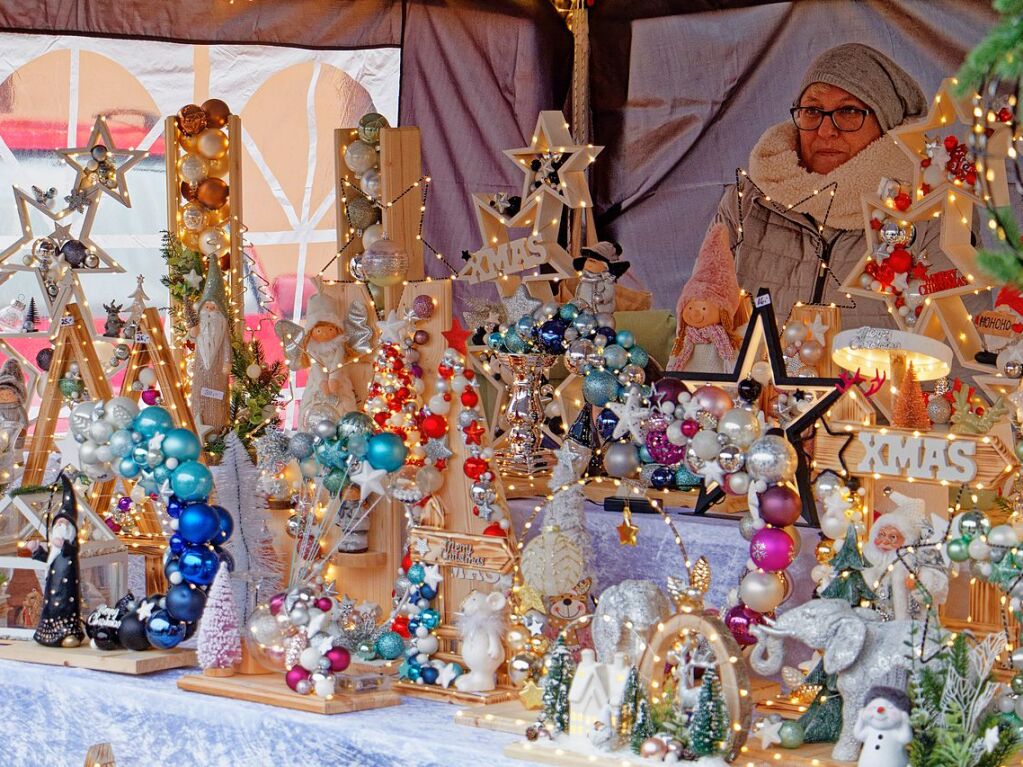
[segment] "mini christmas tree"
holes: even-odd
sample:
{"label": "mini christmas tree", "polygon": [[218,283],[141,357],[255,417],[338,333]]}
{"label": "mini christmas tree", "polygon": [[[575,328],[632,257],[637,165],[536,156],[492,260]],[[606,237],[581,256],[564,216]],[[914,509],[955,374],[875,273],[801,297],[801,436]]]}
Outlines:
{"label": "mini christmas tree", "polygon": [[650,708],[649,702],[645,694],[641,694],[637,708],[635,720],[632,727],[630,745],[633,752],[639,754],[643,742],[654,735],[656,731],[656,726]]}
{"label": "mini christmas tree", "polygon": [[827,674],[821,660],[806,677],[803,684],[820,687],[819,691],[805,713],[798,719],[804,730],[804,743],[820,743],[835,742],[841,732],[843,700],[837,690],[837,674]]}
{"label": "mini christmas tree", "polygon": [[208,594],[197,636],[197,653],[199,666],[209,675],[228,675],[234,667],[241,662],[241,639],[238,627],[238,616],[235,606],[229,571],[225,565],[221,564]]}
{"label": "mini christmas tree", "polygon": [[713,756],[725,752],[730,724],[716,669],[710,668],[704,673],[697,708],[693,715],[690,725],[691,745],[695,753],[701,756]]}
{"label": "mini christmas tree", "polygon": [[619,733],[625,737],[631,736],[638,709],[639,702],[642,696],[642,689],[638,671],[634,665],[628,673],[623,691],[619,719]]}
{"label": "mini christmas tree", "polygon": [[897,397],[893,409],[892,425],[897,427],[913,429],[926,430],[932,426],[927,413],[927,405],[911,362],[900,384]]}
{"label": "mini christmas tree", "polygon": [[575,663],[563,637],[559,637],[558,641],[550,657],[546,674],[543,681],[543,694],[542,698],[544,718],[554,732],[566,732],[569,728],[569,693],[575,670]]}
{"label": "mini christmas tree", "polygon": [[832,558],[829,563],[833,570],[833,578],[826,588],[820,592],[820,597],[842,599],[854,606],[862,606],[876,599],[876,595],[868,586],[861,571],[873,565],[863,555],[860,550],[855,527],[849,524],[843,546]]}
{"label": "mini christmas tree", "polygon": [[23,319],[22,332],[34,332],[37,330],[38,316],[38,311],[34,297],[31,297]]}

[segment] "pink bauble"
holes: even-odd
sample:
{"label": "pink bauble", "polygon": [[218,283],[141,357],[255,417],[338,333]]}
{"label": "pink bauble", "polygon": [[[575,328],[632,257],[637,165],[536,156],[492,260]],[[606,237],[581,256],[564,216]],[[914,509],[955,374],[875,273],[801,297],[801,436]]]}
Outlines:
{"label": "pink bauble", "polygon": [[695,420],[691,419],[687,419],[682,422],[681,430],[684,436],[692,439],[700,429],[700,424]]}
{"label": "pink bauble", "polygon": [[278,593],[270,598],[269,603],[269,609],[272,615],[277,615],[283,607],[286,596],[286,593]]}
{"label": "pink bauble", "polygon": [[673,445],[668,438],[666,431],[649,431],[645,443],[652,459],[657,463],[668,466],[673,466],[681,462],[685,456],[686,450],[684,446]]}
{"label": "pink bauble", "polygon": [[351,658],[348,650],[340,647],[329,649],[325,656],[331,661],[331,670],[334,672],[342,672],[346,670],[350,664]]}
{"label": "pink bauble", "polygon": [[791,525],[799,519],[802,510],[800,498],[791,488],[785,485],[776,485],[769,488],[759,496],[760,502],[760,514],[766,523],[779,527],[783,527]]}
{"label": "pink bauble", "polygon": [[287,684],[292,690],[296,690],[297,685],[300,681],[308,679],[311,675],[309,671],[298,665],[296,665],[287,671],[285,678]]}
{"label": "pink bauble", "polygon": [[764,528],[756,533],[750,541],[750,555],[754,563],[762,570],[773,573],[786,569],[793,561],[795,554],[794,543],[792,539],[784,530],[776,528]]}
{"label": "pink bauble", "polygon": [[160,399],[159,391],[156,389],[147,389],[142,392],[141,398],[146,405],[152,406],[157,404]]}
{"label": "pink bauble", "polygon": [[757,643],[757,638],[749,631],[753,626],[765,623],[763,615],[744,604],[740,603],[729,609],[725,616],[725,623],[739,645],[744,647],[753,645]]}
{"label": "pink bauble", "polygon": [[693,395],[700,409],[708,412],[716,418],[720,419],[723,414],[732,408],[732,400],[728,393],[719,387],[710,385],[705,385],[697,389]]}
{"label": "pink bauble", "polygon": [[652,411],[650,415],[646,418],[645,426],[648,431],[666,431],[671,421],[668,416],[658,411]]}
{"label": "pink bauble", "polygon": [[326,597],[321,597],[316,600],[315,605],[318,609],[324,612],[330,612],[333,607],[333,602],[330,598]]}

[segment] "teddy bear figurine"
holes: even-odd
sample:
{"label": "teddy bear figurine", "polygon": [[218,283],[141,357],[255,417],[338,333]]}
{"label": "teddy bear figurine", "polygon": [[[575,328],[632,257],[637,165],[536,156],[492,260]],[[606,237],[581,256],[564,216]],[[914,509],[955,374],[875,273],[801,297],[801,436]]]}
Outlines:
{"label": "teddy bear figurine", "polygon": [[483,692],[496,689],[496,672],[505,659],[505,651],[502,640],[506,629],[506,599],[499,591],[488,594],[475,590],[464,599],[457,621],[462,659],[468,668],[466,672],[455,679],[455,687],[462,692]]}

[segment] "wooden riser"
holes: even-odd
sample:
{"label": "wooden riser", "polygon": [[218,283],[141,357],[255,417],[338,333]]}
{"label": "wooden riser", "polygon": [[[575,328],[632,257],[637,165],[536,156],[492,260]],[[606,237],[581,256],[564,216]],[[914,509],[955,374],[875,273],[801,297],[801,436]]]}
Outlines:
{"label": "wooden riser", "polygon": [[196,653],[192,650],[172,650],[164,651],[152,650],[140,652],[125,650],[103,651],[94,649],[86,645],[75,648],[48,648],[31,641],[18,641],[0,647],[0,659],[49,665],[82,668],[113,673],[140,675],[178,668],[188,668],[196,665]]}
{"label": "wooden riser", "polygon": [[178,680],[178,687],[183,690],[237,700],[241,700],[325,715],[331,715],[400,705],[400,696],[393,688],[353,695],[349,694],[339,694],[330,699],[321,698],[314,695],[299,695],[288,688],[281,674],[269,674],[255,676],[211,677],[200,675],[187,675]]}
{"label": "wooden riser", "polygon": [[397,681],[394,688],[404,695],[442,701],[454,704],[467,705],[493,705],[517,698],[518,690],[510,688],[500,688],[493,691],[476,693],[459,691],[452,686],[446,689],[435,685],[421,685],[404,681]]}
{"label": "wooden riser", "polygon": [[457,724],[519,735],[524,735],[526,728],[535,722],[541,710],[528,710],[517,698],[488,706],[473,706],[456,711],[454,719]]}

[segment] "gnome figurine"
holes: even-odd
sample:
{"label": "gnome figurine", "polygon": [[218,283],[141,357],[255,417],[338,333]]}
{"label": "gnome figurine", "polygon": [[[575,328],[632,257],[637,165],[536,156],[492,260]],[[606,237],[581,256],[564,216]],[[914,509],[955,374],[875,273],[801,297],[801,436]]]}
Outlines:
{"label": "gnome figurine", "polygon": [[740,340],[733,333],[734,318],[740,304],[740,293],[726,227],[722,224],[715,224],[709,230],[702,245],[691,274],[681,293],[677,306],[678,328],[677,337],[669,359],[668,370],[674,371],[720,373],[733,371]]}
{"label": "gnome figurine", "polygon": [[[330,295],[319,292],[310,297],[307,308],[303,346],[310,368],[306,386],[300,406],[300,423],[310,431],[315,425],[315,420],[322,420],[326,412],[337,412],[335,418],[339,418],[346,413],[359,409],[352,380],[343,366],[346,361],[344,319],[341,307]],[[309,414],[320,414],[312,419],[308,418]]]}
{"label": "gnome figurine", "polygon": [[77,500],[70,480],[62,473],[60,480],[62,487],[62,499],[60,511],[50,521],[46,545],[35,542],[31,546],[33,558],[46,563],[46,579],[43,605],[38,625],[33,637],[39,644],[49,647],[76,647],[82,642],[85,636],[82,624],[79,561],[78,524]]}
{"label": "gnome figurine", "polygon": [[203,293],[196,306],[199,321],[189,330],[195,343],[191,404],[193,414],[201,433],[209,432],[220,433],[227,425],[229,419],[230,399],[229,379],[232,361],[231,324],[222,272],[216,258],[211,258]]}

